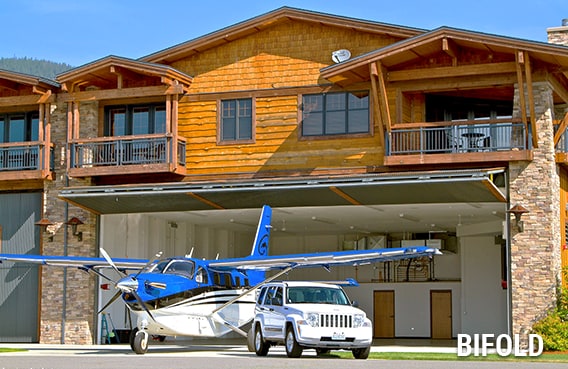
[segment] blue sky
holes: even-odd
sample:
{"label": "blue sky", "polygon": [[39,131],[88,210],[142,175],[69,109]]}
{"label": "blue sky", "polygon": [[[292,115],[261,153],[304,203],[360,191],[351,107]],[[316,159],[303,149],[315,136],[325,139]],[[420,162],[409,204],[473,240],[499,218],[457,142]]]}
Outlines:
{"label": "blue sky", "polygon": [[562,19],[568,18],[568,0],[427,0],[373,0],[280,1],[172,0],[0,0],[0,12],[3,26],[0,35],[0,57],[27,57],[62,62],[77,66],[111,55],[138,58],[285,6],[411,27],[430,29],[446,26],[531,40],[546,42],[546,28],[562,26]]}

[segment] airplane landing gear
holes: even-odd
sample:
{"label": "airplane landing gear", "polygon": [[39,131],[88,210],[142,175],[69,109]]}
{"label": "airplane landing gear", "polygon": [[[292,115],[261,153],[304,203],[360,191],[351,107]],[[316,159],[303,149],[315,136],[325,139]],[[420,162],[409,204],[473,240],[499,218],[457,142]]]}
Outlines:
{"label": "airplane landing gear", "polygon": [[144,330],[140,330],[136,328],[132,330],[130,337],[130,345],[132,350],[137,354],[145,354],[148,348],[149,334]]}

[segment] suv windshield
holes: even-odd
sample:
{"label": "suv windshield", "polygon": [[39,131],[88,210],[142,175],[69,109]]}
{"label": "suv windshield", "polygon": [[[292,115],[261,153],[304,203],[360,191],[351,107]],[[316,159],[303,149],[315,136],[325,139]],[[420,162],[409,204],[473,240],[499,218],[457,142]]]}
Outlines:
{"label": "suv windshield", "polygon": [[300,286],[298,287],[289,287],[287,290],[287,303],[314,303],[323,304],[350,305],[349,301],[343,290],[336,288],[328,287],[330,288],[324,287]]}

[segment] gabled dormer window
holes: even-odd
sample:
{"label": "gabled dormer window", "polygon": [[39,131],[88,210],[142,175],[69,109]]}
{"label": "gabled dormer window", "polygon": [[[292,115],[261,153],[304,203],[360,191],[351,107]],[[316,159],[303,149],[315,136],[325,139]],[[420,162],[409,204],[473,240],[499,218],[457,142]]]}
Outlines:
{"label": "gabled dormer window", "polygon": [[105,108],[105,136],[141,135],[166,132],[166,107],[162,104],[156,104],[154,105],[130,105],[110,106]]}

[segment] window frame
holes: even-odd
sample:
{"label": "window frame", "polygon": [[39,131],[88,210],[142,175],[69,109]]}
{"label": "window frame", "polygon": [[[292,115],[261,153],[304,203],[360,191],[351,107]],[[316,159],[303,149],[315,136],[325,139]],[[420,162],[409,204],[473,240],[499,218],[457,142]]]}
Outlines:
{"label": "window frame", "polygon": [[[136,136],[154,134],[167,134],[167,123],[166,102],[152,102],[150,103],[126,104],[113,104],[104,106],[103,135],[107,137]],[[148,109],[148,133],[134,134],[135,123],[134,119],[135,113],[135,109],[146,108]],[[124,109],[125,120],[124,125],[124,134],[116,134],[112,131],[114,130],[111,120],[113,110]],[[157,111],[162,110],[164,114],[165,123],[163,132],[156,132],[157,123],[156,121]]]}
{"label": "window frame", "polygon": [[[0,128],[2,131],[0,134],[0,143],[32,142],[40,141],[39,134],[39,111],[32,111],[8,112],[4,113],[0,113],[0,121],[2,121]],[[11,126],[10,121],[17,116],[23,116],[24,124],[23,141],[10,141],[10,128]]]}
{"label": "window frame", "polygon": [[[243,97],[241,98],[219,99],[217,103],[217,144],[220,145],[251,144],[256,142],[256,99],[253,97]],[[251,133],[251,138],[246,138],[240,139],[236,137],[238,134],[237,130],[238,128],[238,117],[236,117],[235,128],[235,138],[229,139],[223,139],[223,113],[224,103],[232,101],[235,102],[242,101],[247,99],[251,104],[251,125],[250,129]]]}
{"label": "window frame", "polygon": [[[353,90],[343,91],[336,91],[302,94],[298,95],[299,102],[298,117],[300,131],[298,136],[302,139],[323,139],[346,138],[366,137],[374,135],[373,122],[373,118],[371,106],[372,96],[370,90]],[[316,111],[322,114],[322,127],[323,133],[319,134],[305,134],[304,126],[305,96],[322,96],[322,110]],[[349,113],[353,111],[362,111],[367,110],[367,131],[363,132],[349,132]],[[326,117],[328,113],[335,113],[337,112],[343,112],[345,115],[344,127],[345,131],[337,133],[326,133]],[[366,109],[355,108],[349,109],[349,96],[358,93],[366,93],[367,103]],[[343,93],[345,103],[343,109],[327,109],[327,96],[332,95],[339,95]]]}

